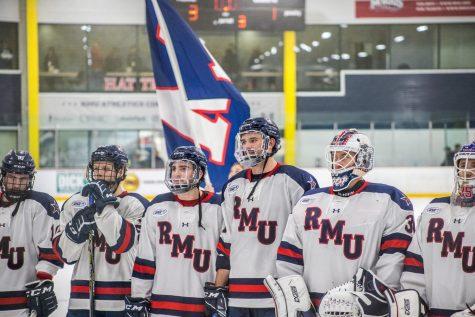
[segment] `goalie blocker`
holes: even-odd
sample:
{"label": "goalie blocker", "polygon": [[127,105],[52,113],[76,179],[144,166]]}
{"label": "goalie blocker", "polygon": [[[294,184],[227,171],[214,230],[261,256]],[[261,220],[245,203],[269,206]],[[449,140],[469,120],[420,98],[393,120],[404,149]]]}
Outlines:
{"label": "goalie blocker", "polygon": [[[352,280],[327,292],[323,298],[319,307],[319,316],[324,317],[403,317],[417,317],[424,316],[427,311],[425,304],[420,298],[416,290],[405,290],[397,292],[389,288],[383,283],[370,271],[360,268]],[[296,317],[300,314],[308,315],[308,313],[316,315],[305,283],[301,275],[291,275],[276,280],[270,276],[265,279],[264,283],[272,295],[274,300],[277,317]]]}

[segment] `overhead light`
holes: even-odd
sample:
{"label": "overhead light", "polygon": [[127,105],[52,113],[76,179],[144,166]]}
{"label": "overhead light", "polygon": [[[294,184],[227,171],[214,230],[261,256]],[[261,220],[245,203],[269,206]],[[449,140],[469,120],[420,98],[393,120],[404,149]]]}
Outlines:
{"label": "overhead light", "polygon": [[362,52],[358,52],[357,55],[357,56],[361,58],[365,58],[368,57],[368,53],[364,51],[360,51]]}
{"label": "overhead light", "polygon": [[430,28],[426,25],[421,25],[416,28],[417,32],[424,32],[428,30]]}
{"label": "overhead light", "polygon": [[405,39],[405,37],[401,35],[394,37],[394,42],[399,43],[404,41]]}
{"label": "overhead light", "polygon": [[346,24],[341,24],[340,27],[342,28],[346,28],[349,26]]}
{"label": "overhead light", "polygon": [[256,64],[260,62],[260,59],[256,58],[255,60],[254,58],[254,63],[256,63]]}
{"label": "overhead light", "polygon": [[331,54],[331,58],[335,60],[340,60],[340,55],[338,54]]}
{"label": "overhead light", "polygon": [[301,51],[299,47],[295,46],[294,47],[294,52],[296,53],[300,53]]}
{"label": "overhead light", "polygon": [[317,47],[320,45],[319,41],[312,41],[312,46]]}
{"label": "overhead light", "polygon": [[386,45],[382,44],[379,44],[375,46],[376,49],[380,51],[384,50],[386,49]]}
{"label": "overhead light", "polygon": [[329,58],[325,56],[325,57],[322,58],[323,63],[324,62],[328,62],[329,60]]}
{"label": "overhead light", "polygon": [[342,53],[341,56],[342,59],[345,60],[349,60],[350,59],[350,55],[346,53]]}
{"label": "overhead light", "polygon": [[308,45],[304,43],[301,43],[300,46],[300,48],[308,52],[311,52],[312,50],[312,48]]}
{"label": "overhead light", "polygon": [[262,53],[259,57],[260,60],[263,60],[265,58],[263,54]]}
{"label": "overhead light", "polygon": [[267,51],[263,54],[267,57],[269,57],[271,55],[269,51]]}
{"label": "overhead light", "polygon": [[273,55],[277,54],[277,48],[276,47],[272,47],[271,50],[271,54]]}
{"label": "overhead light", "polygon": [[322,40],[323,39],[327,39],[331,38],[332,34],[331,32],[325,31],[327,32],[323,32],[321,35]]}
{"label": "overhead light", "polygon": [[283,46],[283,42],[281,41],[279,41],[278,44],[279,47],[282,47]]}

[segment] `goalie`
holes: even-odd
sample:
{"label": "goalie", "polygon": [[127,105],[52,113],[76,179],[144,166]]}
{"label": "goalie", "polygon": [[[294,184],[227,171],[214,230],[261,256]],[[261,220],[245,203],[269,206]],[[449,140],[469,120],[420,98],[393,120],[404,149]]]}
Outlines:
{"label": "goalie", "polygon": [[[282,283],[280,278],[276,283],[281,286],[286,285],[281,291],[272,290],[273,280],[267,278],[267,284],[277,303],[277,315],[282,316],[287,314],[279,312],[279,307],[292,307],[292,297],[283,304],[279,304],[276,294],[301,294],[306,293],[295,285],[308,286],[310,299],[317,309],[321,305],[322,299],[328,291],[358,275],[360,280],[366,280],[367,270],[357,271],[361,267],[374,271],[381,281],[377,285],[398,289],[405,253],[411,241],[414,228],[412,205],[408,198],[396,188],[382,184],[369,183],[363,179],[364,174],[371,170],[373,165],[373,148],[368,137],[354,129],[343,131],[336,135],[327,149],[326,154],[332,176],[333,187],[310,190],[298,202],[289,218],[277,256],[277,269],[279,277],[286,277],[292,280]],[[383,290],[379,290],[378,294],[369,296],[375,301],[384,300],[384,306],[387,307]],[[305,283],[301,283],[290,277],[294,275],[301,275]],[[375,316],[384,315],[384,312],[370,312]],[[287,290],[287,285],[294,283],[294,289]],[[296,296],[300,302],[306,297]],[[304,310],[309,305],[304,305],[300,310]],[[363,292],[365,288],[359,288],[358,292]]]}
{"label": "goalie", "polygon": [[[464,146],[454,155],[455,175],[455,187],[451,197],[434,199],[424,210],[419,219],[416,234],[407,252],[401,281],[403,288],[412,288],[417,290],[422,298],[428,303],[430,316],[448,316],[461,311],[458,315],[469,315],[474,316],[475,304],[475,162],[475,142]],[[466,308],[471,305],[471,309]]]}

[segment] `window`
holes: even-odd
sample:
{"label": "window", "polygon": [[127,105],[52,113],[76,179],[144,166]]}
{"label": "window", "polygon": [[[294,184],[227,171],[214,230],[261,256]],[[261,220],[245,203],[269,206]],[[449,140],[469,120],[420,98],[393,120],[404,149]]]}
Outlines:
{"label": "window", "polygon": [[87,87],[86,58],[87,45],[86,41],[87,37],[87,27],[78,25],[48,25],[39,25],[39,50],[40,72],[40,91],[48,92],[53,91],[65,91],[69,92],[80,91],[86,91]]}
{"label": "window", "polygon": [[14,23],[0,22],[0,69],[19,69],[18,54],[18,24]]}
{"label": "window", "polygon": [[295,50],[297,54],[298,80],[298,90],[303,91],[315,91],[338,90],[339,88],[340,53],[339,43],[340,39],[340,30],[338,26],[329,26],[307,26],[305,32],[297,32],[297,44]]}
{"label": "window", "polygon": [[437,25],[391,25],[390,47],[391,69],[433,69],[437,68]]}
{"label": "window", "polygon": [[88,131],[58,131],[58,145],[59,167],[72,168],[86,168],[87,163],[89,159],[90,152],[89,147]]}
{"label": "window", "polygon": [[10,149],[17,149],[18,145],[17,138],[17,131],[8,131],[0,130],[0,148],[2,152],[3,153],[0,153],[2,156],[6,154]]}
{"label": "window", "polygon": [[440,28],[440,68],[475,68],[475,24],[451,24],[449,25],[441,25]]}
{"label": "window", "polygon": [[382,25],[355,25],[353,26],[345,26],[341,28],[341,54],[333,57],[340,60],[342,69],[387,69],[388,51],[388,26]]}
{"label": "window", "polygon": [[237,87],[243,91],[282,91],[282,37],[280,33],[273,33],[253,31],[242,31],[237,33],[237,46],[239,47],[238,56],[238,62],[240,66],[239,80],[237,82]]}

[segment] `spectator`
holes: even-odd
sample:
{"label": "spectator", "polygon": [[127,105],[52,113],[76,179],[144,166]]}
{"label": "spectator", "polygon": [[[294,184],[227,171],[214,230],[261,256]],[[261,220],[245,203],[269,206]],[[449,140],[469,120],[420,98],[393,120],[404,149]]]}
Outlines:
{"label": "spectator", "polygon": [[50,46],[44,58],[43,67],[45,71],[53,73],[59,71],[59,59],[57,55],[54,47]]}

